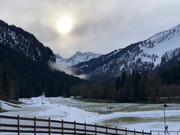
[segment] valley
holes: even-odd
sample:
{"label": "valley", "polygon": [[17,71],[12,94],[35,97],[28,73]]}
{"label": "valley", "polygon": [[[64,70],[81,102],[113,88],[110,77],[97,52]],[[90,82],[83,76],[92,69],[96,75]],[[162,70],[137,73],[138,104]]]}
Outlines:
{"label": "valley", "polygon": [[[18,133],[22,135],[41,134],[80,134],[91,135],[94,133],[100,135],[104,134],[109,135],[168,135],[162,130],[175,131],[167,134],[170,135],[180,135],[180,18],[179,14],[180,10],[180,1],[156,0],[149,1],[105,0],[78,0],[80,1],[68,0],[53,1],[33,0],[29,1],[19,0],[14,1],[10,0],[5,1],[0,0],[1,7],[0,10],[0,135],[10,135]],[[155,131],[162,131],[161,133]]]}
{"label": "valley", "polygon": [[[127,128],[131,130],[135,129],[140,131],[144,130],[148,132],[151,130],[163,130],[164,125],[163,120],[164,114],[163,109],[163,104],[153,104],[131,103],[99,103],[85,102],[70,98],[55,97],[51,97],[39,96],[41,97],[26,98],[20,99],[21,104],[16,104],[3,101],[0,101],[3,109],[8,112],[1,112],[0,115],[5,115],[16,116],[18,115],[26,117],[36,117],[45,119],[50,118],[55,120],[74,121],[85,123],[101,125],[105,126],[122,128],[122,129]],[[168,127],[169,125],[169,131],[173,130],[178,131],[180,122],[180,104],[169,103],[166,112],[167,122]]]}

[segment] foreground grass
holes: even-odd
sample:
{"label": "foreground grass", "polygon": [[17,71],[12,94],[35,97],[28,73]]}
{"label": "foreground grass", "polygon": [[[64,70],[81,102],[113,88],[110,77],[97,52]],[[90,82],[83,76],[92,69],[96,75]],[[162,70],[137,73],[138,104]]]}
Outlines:
{"label": "foreground grass", "polygon": [[111,103],[113,102],[109,100],[105,100],[93,99],[84,99],[78,98],[74,98],[74,100],[83,102],[92,103]]}
{"label": "foreground grass", "polygon": [[123,125],[127,124],[131,124],[144,123],[148,123],[160,121],[163,121],[163,118],[155,118],[157,119],[152,118],[138,117],[120,117],[122,118],[118,118],[102,121],[104,122],[98,123],[103,126],[109,125],[107,126],[113,127],[118,126],[119,128],[123,128]]}
{"label": "foreground grass", "polygon": [[[73,105],[75,107],[79,107],[77,108],[83,109],[90,112],[93,112],[101,114],[109,114],[115,112],[133,112],[150,111],[159,111],[164,110],[164,104],[160,103],[161,104],[153,103],[111,103],[101,100],[103,101],[99,100],[83,99],[72,99],[74,100],[79,103],[77,105],[77,103]],[[169,103],[168,106],[167,110],[175,110],[180,109],[180,105],[179,104]]]}
{"label": "foreground grass", "polygon": [[[163,122],[164,120],[164,118],[162,117],[157,118],[149,117],[120,117],[122,118],[118,118],[106,120],[100,123],[100,125],[106,126],[107,125],[111,127],[117,126],[118,125],[131,124],[144,123],[159,122]],[[171,121],[172,123],[173,121],[176,122],[180,121],[180,117],[178,116],[170,116],[172,117],[168,117],[165,119],[169,122]]]}
{"label": "foreground grass", "polygon": [[109,114],[115,112],[136,112],[147,111],[158,110],[162,110],[163,105],[153,105],[137,104],[132,104],[134,103],[130,104],[122,103],[123,104],[117,103],[114,104],[110,103],[97,103],[91,104],[93,103],[89,104],[87,103],[85,104],[80,106],[78,105],[74,105],[74,106],[79,108],[82,109],[87,110],[85,111],[93,112],[101,114]]}

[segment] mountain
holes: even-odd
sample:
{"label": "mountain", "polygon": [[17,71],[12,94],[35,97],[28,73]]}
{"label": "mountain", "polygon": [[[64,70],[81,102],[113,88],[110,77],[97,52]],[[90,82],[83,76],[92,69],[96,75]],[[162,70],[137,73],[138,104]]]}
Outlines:
{"label": "mountain", "polygon": [[60,71],[50,69],[48,62],[50,61],[55,62],[55,55],[50,48],[46,47],[40,42],[35,38],[35,36],[27,32],[22,29],[12,25],[9,25],[2,21],[0,21],[0,99],[17,99],[20,97],[25,97],[40,96],[44,92],[48,96],[70,96],[70,88],[75,84],[77,84],[83,81],[78,78],[68,75],[63,72],[58,72]]}
{"label": "mountain", "polygon": [[56,61],[58,65],[65,66],[65,67],[67,66],[71,66],[76,65],[82,62],[88,61],[92,59],[97,58],[101,56],[101,54],[98,54],[90,52],[86,52],[84,53],[80,52],[76,52],[76,54],[75,54],[71,57],[67,59],[63,59],[60,55],[56,54]]}
{"label": "mountain", "polygon": [[107,75],[107,74],[112,77],[116,77],[120,75],[123,71],[130,73],[134,71],[143,72],[150,72],[154,70],[156,68],[166,63],[180,53],[180,25],[178,25],[170,29],[159,33],[143,41],[138,42],[130,45],[123,49],[117,50],[105,55],[103,55],[95,59],[93,59],[89,61],[78,64],[75,67],[80,69],[77,72],[77,74],[81,74],[84,73],[88,74],[92,77],[95,77],[103,75]]}
{"label": "mountain", "polygon": [[18,28],[13,25],[9,25],[2,21],[0,21],[0,43],[9,47],[15,51],[22,54],[27,57],[35,61],[42,62],[46,62],[50,60],[51,61],[55,61],[55,56],[49,47],[44,47],[42,43],[41,43],[31,34],[27,32],[20,28]]}

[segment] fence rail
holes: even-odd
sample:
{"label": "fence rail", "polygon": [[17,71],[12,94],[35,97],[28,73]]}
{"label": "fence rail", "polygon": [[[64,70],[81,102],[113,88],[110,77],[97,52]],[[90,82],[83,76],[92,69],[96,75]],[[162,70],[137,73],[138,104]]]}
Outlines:
{"label": "fence rail", "polygon": [[[164,131],[152,130],[151,133],[152,135],[180,135],[180,131]],[[165,134],[165,133],[166,133],[167,134]]]}
{"label": "fence rail", "polygon": [[62,119],[62,121],[47,119],[40,119],[35,117],[33,118],[21,117],[18,115],[17,117],[13,116],[6,116],[0,115],[0,133],[15,133],[19,135],[21,134],[19,133],[27,133],[36,135],[39,134],[43,134],[52,135],[56,134],[69,135],[67,134],[76,135],[151,135],[151,133],[142,131],[143,132],[132,130],[114,128],[111,128],[106,126],[102,126],[83,123],[63,121]]}

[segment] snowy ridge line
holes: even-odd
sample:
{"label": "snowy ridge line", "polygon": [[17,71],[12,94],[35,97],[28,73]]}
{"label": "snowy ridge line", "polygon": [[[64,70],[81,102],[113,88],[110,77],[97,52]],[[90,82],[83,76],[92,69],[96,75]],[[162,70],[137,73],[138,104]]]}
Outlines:
{"label": "snowy ridge line", "polygon": [[140,135],[151,135],[151,133],[142,131],[143,132],[133,130],[121,129],[116,128],[112,128],[105,126],[101,126],[83,123],[74,122],[70,122],[61,120],[62,121],[47,119],[41,119],[34,117],[35,118],[20,117],[19,114],[16,118],[16,116],[10,116],[0,115],[0,133],[16,133],[20,134],[21,133],[30,133],[34,134],[39,133],[56,134],[72,134],[85,135],[83,134],[90,135],[94,134],[101,135],[105,135],[109,134],[114,135],[124,135],[122,134],[129,135],[138,133]]}
{"label": "snowy ridge line", "polygon": [[76,68],[79,68],[78,74],[82,73],[83,74],[88,74],[91,78],[95,78],[104,75],[108,75],[113,78],[119,77],[125,71],[130,74],[134,71],[135,72],[144,73],[148,73],[154,71],[157,67],[164,66],[161,64],[165,64],[170,60],[176,56],[179,57],[180,50],[178,50],[180,41],[180,24],[170,29],[156,34],[145,40],[130,44],[130,45],[124,48],[117,51],[117,50],[111,52],[91,61],[84,62],[77,65],[76,64]]}

